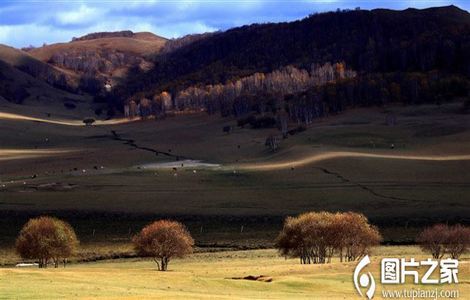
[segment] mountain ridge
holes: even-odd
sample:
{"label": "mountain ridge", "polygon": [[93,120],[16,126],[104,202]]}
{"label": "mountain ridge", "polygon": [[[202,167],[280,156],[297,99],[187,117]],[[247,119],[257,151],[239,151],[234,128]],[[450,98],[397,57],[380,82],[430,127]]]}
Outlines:
{"label": "mountain ridge", "polygon": [[200,40],[184,45],[168,54],[157,56],[154,66],[150,71],[142,74],[133,74],[124,82],[125,88],[118,91],[117,96],[124,100],[134,94],[142,93],[148,96],[152,93],[163,91],[173,92],[192,85],[223,84],[229,80],[251,75],[257,72],[270,72],[288,65],[304,68],[313,63],[335,62],[344,61],[353,69],[363,73],[380,72],[427,72],[431,70],[470,75],[470,60],[465,53],[470,53],[470,13],[453,6],[424,9],[409,9],[400,11],[380,9],[370,10],[353,10],[321,13],[291,22],[246,25],[217,33]]}
{"label": "mountain ridge", "polygon": [[[115,32],[95,32],[74,39],[70,42],[54,44],[28,50],[26,58],[35,66],[49,66],[64,76],[66,84],[61,85],[70,88],[67,75],[78,80],[74,90],[79,93],[84,92],[100,98],[102,102],[110,104],[110,109],[121,111],[133,98],[139,105],[140,99],[147,98],[152,99],[164,91],[174,98],[177,93],[188,88],[196,90],[208,85],[232,83],[257,73],[271,73],[291,66],[300,70],[309,70],[313,64],[345,64],[359,75],[354,84],[365,84],[372,79],[383,85],[385,76],[404,89],[408,89],[405,78],[412,79],[415,73],[436,85],[434,71],[440,79],[456,75],[466,81],[470,75],[470,58],[464,53],[470,53],[470,14],[455,6],[422,9],[391,10],[387,9],[353,10],[319,13],[291,22],[246,25],[220,32],[188,36],[169,40],[147,32],[134,32],[127,30]],[[34,76],[44,79],[41,73],[28,72]]]}

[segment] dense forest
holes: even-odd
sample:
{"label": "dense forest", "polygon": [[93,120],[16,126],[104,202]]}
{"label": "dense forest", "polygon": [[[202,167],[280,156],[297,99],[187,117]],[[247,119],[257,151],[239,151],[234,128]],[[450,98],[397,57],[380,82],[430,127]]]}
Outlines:
{"label": "dense forest", "polygon": [[[240,96],[247,101],[254,97],[258,105],[248,105],[249,109],[259,110],[260,104],[283,101],[282,110],[287,112],[293,120],[308,122],[315,116],[320,116],[330,112],[337,112],[351,105],[378,105],[391,101],[397,101],[407,103],[440,102],[468,96],[470,67],[470,14],[454,6],[420,10],[412,9],[397,11],[380,9],[368,11],[364,10],[340,11],[312,15],[302,20],[288,23],[250,25],[201,37],[156,57],[154,68],[147,72],[133,72],[121,86],[116,87],[112,96],[119,110],[132,100],[138,105],[141,99],[157,99],[162,92],[169,96],[174,109],[200,108],[210,112],[221,111],[223,115],[231,114],[240,115]],[[308,77],[314,76],[311,65],[322,65],[330,62],[334,64],[340,62],[357,75],[297,89],[258,89],[240,93],[224,102],[227,97],[217,97],[225,93],[213,93],[217,89],[246,81],[254,76],[264,76],[292,68],[300,70]],[[201,100],[216,95],[217,101]],[[303,80],[300,75],[299,83]]]}

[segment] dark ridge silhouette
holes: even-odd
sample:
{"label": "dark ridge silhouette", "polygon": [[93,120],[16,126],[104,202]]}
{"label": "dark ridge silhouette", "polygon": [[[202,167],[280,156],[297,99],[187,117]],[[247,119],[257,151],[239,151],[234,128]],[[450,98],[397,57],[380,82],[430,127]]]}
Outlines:
{"label": "dark ridge silhouette", "polygon": [[117,92],[123,98],[139,92],[143,92],[180,89],[189,85],[222,83],[229,79],[239,78],[257,72],[269,72],[287,65],[306,67],[313,63],[321,63],[329,61],[345,61],[348,66],[363,73],[384,72],[426,72],[432,70],[438,70],[470,76],[470,70],[470,26],[470,13],[453,6],[417,10],[413,9],[398,11],[384,9],[341,11],[316,14],[295,22],[244,26],[212,35],[176,49],[170,53],[158,57],[154,69],[145,73],[135,71]]}

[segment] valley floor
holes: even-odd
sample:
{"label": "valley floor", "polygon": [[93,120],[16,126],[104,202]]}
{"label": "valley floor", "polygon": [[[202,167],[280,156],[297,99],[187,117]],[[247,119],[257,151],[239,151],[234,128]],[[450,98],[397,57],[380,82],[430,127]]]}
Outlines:
{"label": "valley floor", "polygon": [[[286,259],[280,256],[273,250],[254,250],[250,251],[231,251],[194,254],[184,259],[171,261],[168,272],[158,272],[155,265],[151,260],[133,259],[117,260],[92,263],[73,264],[64,269],[0,268],[0,298],[5,299],[115,299],[119,298],[132,299],[312,299],[361,299],[352,285],[353,271],[357,262],[340,263],[336,258],[331,264],[319,265],[301,265],[297,259]],[[375,248],[371,257],[372,263],[364,271],[371,271],[378,284],[374,299],[381,299],[381,292],[384,286],[380,285],[380,259],[384,257],[412,258],[423,260],[429,257],[414,246],[389,246]],[[458,290],[462,300],[470,296],[470,255],[461,258],[458,276],[460,284],[442,285],[414,285],[409,282],[405,285],[387,285],[386,290],[415,289],[429,289]],[[263,275],[272,277],[272,282],[266,282],[231,279],[235,277],[243,277],[249,275]],[[432,276],[439,277],[437,272]]]}
{"label": "valley floor", "polygon": [[[271,247],[285,217],[309,211],[357,211],[365,214],[371,222],[379,227],[387,243],[413,243],[415,236],[423,226],[440,222],[469,224],[470,206],[470,117],[462,112],[462,104],[457,102],[440,105],[405,106],[393,105],[384,107],[351,109],[341,114],[317,120],[304,131],[281,140],[279,149],[273,153],[265,147],[266,138],[271,134],[280,135],[278,128],[253,129],[237,127],[235,119],[202,113],[120,124],[109,124],[101,126],[73,126],[44,121],[70,120],[64,123],[80,124],[71,111],[66,115],[55,113],[48,117],[47,107],[25,110],[20,106],[0,106],[0,112],[9,114],[10,118],[0,118],[0,247],[11,247],[20,229],[29,218],[43,214],[54,215],[71,223],[83,244],[126,242],[147,223],[160,218],[171,218],[184,222],[200,247],[254,248]],[[13,118],[19,112],[41,120]],[[389,125],[386,118],[391,115],[396,116],[396,123]],[[234,127],[229,134],[222,132],[225,125]]]}

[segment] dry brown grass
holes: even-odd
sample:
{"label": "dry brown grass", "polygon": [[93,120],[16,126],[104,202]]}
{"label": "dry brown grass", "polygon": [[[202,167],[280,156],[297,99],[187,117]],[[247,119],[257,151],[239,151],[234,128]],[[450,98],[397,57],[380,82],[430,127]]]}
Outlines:
{"label": "dry brown grass", "polygon": [[104,38],[63,43],[59,43],[33,49],[29,53],[34,57],[42,61],[47,62],[54,53],[66,51],[100,50],[108,49],[131,53],[144,56],[149,54],[156,53],[163,47],[167,40],[164,38],[153,35],[149,33],[137,33],[135,37],[130,38],[126,37],[120,37]]}
{"label": "dry brown grass", "polygon": [[[194,254],[185,259],[172,261],[169,272],[158,272],[153,262],[148,260],[132,259],[72,265],[66,268],[40,270],[36,268],[8,268],[0,269],[0,288],[4,298],[39,299],[62,299],[66,298],[83,299],[248,299],[361,299],[353,287],[352,274],[357,262],[341,263],[335,260],[331,264],[319,265],[300,265],[297,259],[285,259],[272,250],[258,250],[256,251],[237,251]],[[380,247],[375,250],[371,264],[367,268],[374,276],[378,284],[375,299],[381,299],[380,293],[385,286],[379,285],[379,266],[381,257],[414,257],[418,260],[429,258],[416,247]],[[461,299],[467,299],[470,292],[470,269],[467,255],[461,262],[459,270],[459,284],[431,286],[415,285],[408,282],[405,286],[387,286],[386,289],[416,288],[427,289],[459,289]],[[263,275],[272,277],[272,282],[266,282],[230,279],[236,277],[244,277],[249,275],[256,276]]]}

